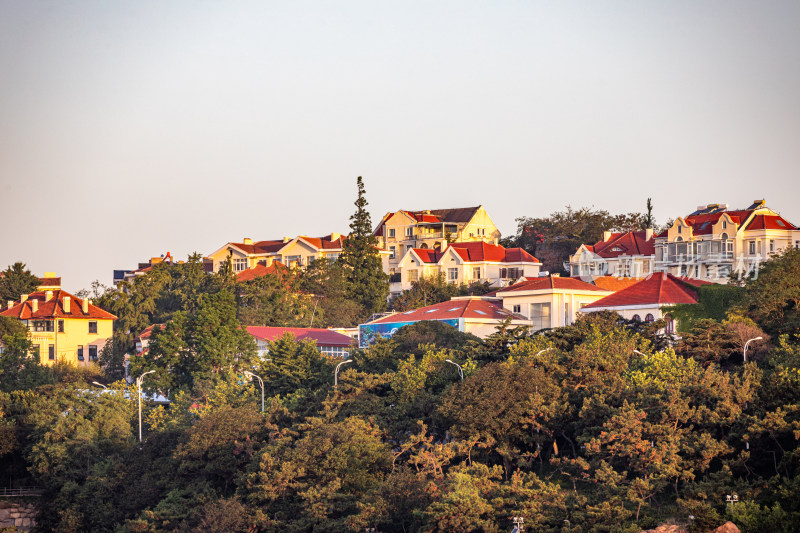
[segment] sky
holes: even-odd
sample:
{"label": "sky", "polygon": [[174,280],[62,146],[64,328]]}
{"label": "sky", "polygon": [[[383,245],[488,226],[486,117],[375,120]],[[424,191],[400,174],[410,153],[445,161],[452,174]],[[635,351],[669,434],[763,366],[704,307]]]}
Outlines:
{"label": "sky", "polygon": [[36,274],[55,271],[68,292],[87,288],[94,279],[110,286],[114,269],[128,269],[168,251],[181,260],[193,252],[208,254],[230,242],[346,232],[356,199],[356,176],[363,176],[373,224],[389,211],[484,206],[504,235],[516,233],[516,217],[545,216],[568,205],[622,212],[643,211],[650,196],[658,223],[690,213],[700,204],[725,203],[740,209],[758,198],[796,224],[800,219],[800,1],[660,1],[302,1],[2,1],[0,9],[0,269],[21,260]]}

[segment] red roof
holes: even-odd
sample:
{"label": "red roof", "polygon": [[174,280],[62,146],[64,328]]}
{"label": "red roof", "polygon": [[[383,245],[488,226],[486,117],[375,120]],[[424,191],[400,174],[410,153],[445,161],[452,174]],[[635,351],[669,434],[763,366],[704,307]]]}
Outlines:
{"label": "red roof", "polygon": [[616,307],[639,305],[654,305],[658,306],[683,303],[690,304],[698,303],[695,291],[679,278],[667,273],[660,272],[654,274],[631,286],[585,306],[584,309]]}
{"label": "red roof", "polygon": [[484,242],[457,242],[449,245],[444,252],[432,249],[425,249],[415,248],[414,251],[424,262],[433,264],[438,262],[447,250],[451,248],[466,262],[480,262],[484,261],[510,263],[526,262],[535,263],[539,262],[536,258],[521,248],[509,248],[507,249],[502,246]]}
{"label": "red roof", "polygon": [[[90,303],[88,305],[88,312],[84,314],[82,308],[82,300],[63,290],[55,291],[38,291],[30,294],[26,301],[17,303],[10,308],[5,308],[0,315],[17,318],[21,320],[43,320],[59,318],[106,319],[114,320],[118,317]],[[65,298],[70,298],[70,312],[64,312]],[[38,310],[33,312],[33,300],[37,301]],[[52,292],[51,298],[46,302],[46,292]]]}
{"label": "red roof", "polygon": [[588,248],[601,257],[610,258],[626,255],[630,256],[635,255],[655,255],[655,246],[653,237],[647,240],[645,231],[633,231],[622,233],[612,233],[609,239],[604,241],[600,241]]}
{"label": "red roof", "polygon": [[39,287],[61,287],[61,277],[51,277],[49,278],[39,278]]}
{"label": "red roof", "polygon": [[237,282],[241,282],[250,281],[258,277],[262,277],[266,275],[284,275],[289,273],[289,268],[278,262],[273,262],[268,268],[263,262],[259,262],[255,267],[237,273],[236,278]]}
{"label": "red roof", "polygon": [[624,289],[641,281],[642,281],[642,278],[618,277],[614,276],[598,276],[593,279],[593,283],[597,286],[605,290],[614,291],[618,291]]}
{"label": "red roof", "polygon": [[347,336],[331,330],[318,328],[298,328],[280,327],[246,326],[247,332],[257,339],[271,342],[281,338],[286,332],[290,333],[299,341],[311,340],[316,342],[317,346],[338,346],[345,347],[349,346],[353,343],[353,339]]}
{"label": "red roof", "polygon": [[149,339],[151,336],[155,327],[158,326],[163,330],[166,324],[155,324],[147,327],[138,335],[136,339],[141,340]]}
{"label": "red roof", "polygon": [[502,296],[505,293],[519,291],[548,290],[575,290],[598,291],[604,290],[594,285],[587,283],[575,278],[552,276],[547,276],[517,283],[508,287],[498,290],[497,293]]}
{"label": "red roof", "polygon": [[754,216],[752,221],[746,226],[746,230],[770,229],[785,230],[797,230],[796,226],[787,221],[782,217],[778,215],[758,215]]}
{"label": "red roof", "polygon": [[501,306],[486,300],[469,298],[452,300],[404,312],[393,314],[371,322],[376,323],[411,322],[429,320],[442,320],[460,318],[486,320],[504,320],[507,318],[526,319],[523,317],[512,313]]}
{"label": "red roof", "polygon": [[345,237],[339,236],[335,239],[332,239],[332,234],[319,238],[304,236],[298,236],[305,241],[318,249],[342,249],[343,241]]}

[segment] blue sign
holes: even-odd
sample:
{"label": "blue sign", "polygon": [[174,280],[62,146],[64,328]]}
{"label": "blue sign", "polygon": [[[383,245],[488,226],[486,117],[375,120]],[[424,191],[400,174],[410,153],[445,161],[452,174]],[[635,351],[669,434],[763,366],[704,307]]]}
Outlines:
{"label": "blue sign", "polygon": [[[401,327],[416,323],[416,320],[411,322],[398,322],[386,323],[364,324],[359,325],[359,348],[366,348],[381,338],[391,338]],[[463,332],[464,330],[464,322],[462,318],[437,320],[452,326]]]}

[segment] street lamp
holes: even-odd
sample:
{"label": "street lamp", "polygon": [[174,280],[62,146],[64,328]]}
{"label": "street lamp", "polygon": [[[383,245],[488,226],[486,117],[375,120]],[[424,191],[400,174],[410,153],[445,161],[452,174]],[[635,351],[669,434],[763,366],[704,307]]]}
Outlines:
{"label": "street lamp", "polygon": [[633,352],[634,353],[635,353],[642,356],[647,357],[647,355],[642,352],[638,350],[634,349]]}
{"label": "street lamp", "polygon": [[142,398],[141,387],[143,378],[147,375],[155,372],[155,370],[151,370],[140,375],[136,380],[138,395],[138,407],[139,429],[139,438],[140,444],[142,441]]}
{"label": "street lamp", "polygon": [[546,348],[537,352],[535,356],[535,358],[538,358],[538,356],[545,352],[550,350],[554,348],[553,347],[549,347],[547,348]]}
{"label": "street lamp", "polygon": [[353,362],[352,358],[351,360],[346,360],[341,362],[335,367],[334,380],[334,388],[338,388],[338,374],[341,366],[345,364],[351,363]]}
{"label": "street lamp", "polygon": [[748,347],[751,342],[761,340],[764,338],[760,336],[756,337],[748,340],[745,344],[743,350],[743,359],[746,364],[747,361],[747,355],[746,357]]}
{"label": "street lamp", "polygon": [[462,367],[458,364],[449,359],[446,359],[445,361],[456,366],[458,369],[461,381],[465,380],[464,379],[464,376]]}
{"label": "street lamp", "polygon": [[108,387],[107,386],[100,383],[96,381],[92,381],[91,383],[98,386],[102,387],[104,389],[108,389]]}
{"label": "street lamp", "polygon": [[244,374],[252,378],[257,378],[260,384],[262,393],[261,398],[262,402],[261,403],[261,412],[264,413],[265,404],[264,401],[265,394],[264,393],[264,383],[261,377],[249,371],[244,371]]}

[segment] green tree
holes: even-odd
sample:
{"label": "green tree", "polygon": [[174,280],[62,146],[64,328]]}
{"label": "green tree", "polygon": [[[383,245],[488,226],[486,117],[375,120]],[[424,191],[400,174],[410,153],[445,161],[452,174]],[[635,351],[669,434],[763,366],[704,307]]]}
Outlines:
{"label": "green tree", "polygon": [[765,262],[755,278],[746,281],[744,305],[750,316],[767,332],[774,335],[800,333],[800,249],[789,247],[781,254],[776,256]]}
{"label": "green tree", "polygon": [[403,291],[391,300],[391,309],[400,312],[450,300],[455,296],[478,295],[486,294],[492,290],[488,282],[477,282],[470,284],[457,284],[447,283],[443,272],[429,276],[425,276],[413,282],[410,289]]}
{"label": "green tree", "polygon": [[331,327],[338,326],[355,326],[364,312],[359,302],[349,299],[347,281],[347,270],[341,262],[323,258],[315,261],[299,274],[298,290],[313,297],[314,301],[305,326]]}
{"label": "green tree", "polygon": [[55,377],[51,369],[41,364],[37,354],[32,353],[32,345],[25,332],[18,332],[3,337],[4,351],[0,356],[0,390],[8,392],[18,390],[24,390],[33,388],[55,382]]}
{"label": "green tree", "polygon": [[359,318],[366,318],[371,314],[385,310],[389,287],[388,275],[384,273],[381,260],[377,246],[377,238],[373,235],[370,214],[366,209],[367,203],[363,181],[361,175],[357,179],[358,195],[355,203],[356,211],[350,218],[350,233],[343,243],[343,250],[339,260],[345,268],[347,294],[350,299],[360,304],[363,309],[363,315]]}
{"label": "green tree", "polygon": [[647,198],[646,208],[646,212],[641,218],[641,229],[643,230],[651,228],[655,228],[656,223],[652,213],[653,209],[651,198]]}
{"label": "green tree", "polygon": [[5,269],[0,276],[0,301],[4,304],[8,301],[19,301],[21,295],[33,293],[40,284],[39,278],[35,276],[27,269],[25,264],[21,262],[16,262]]}

